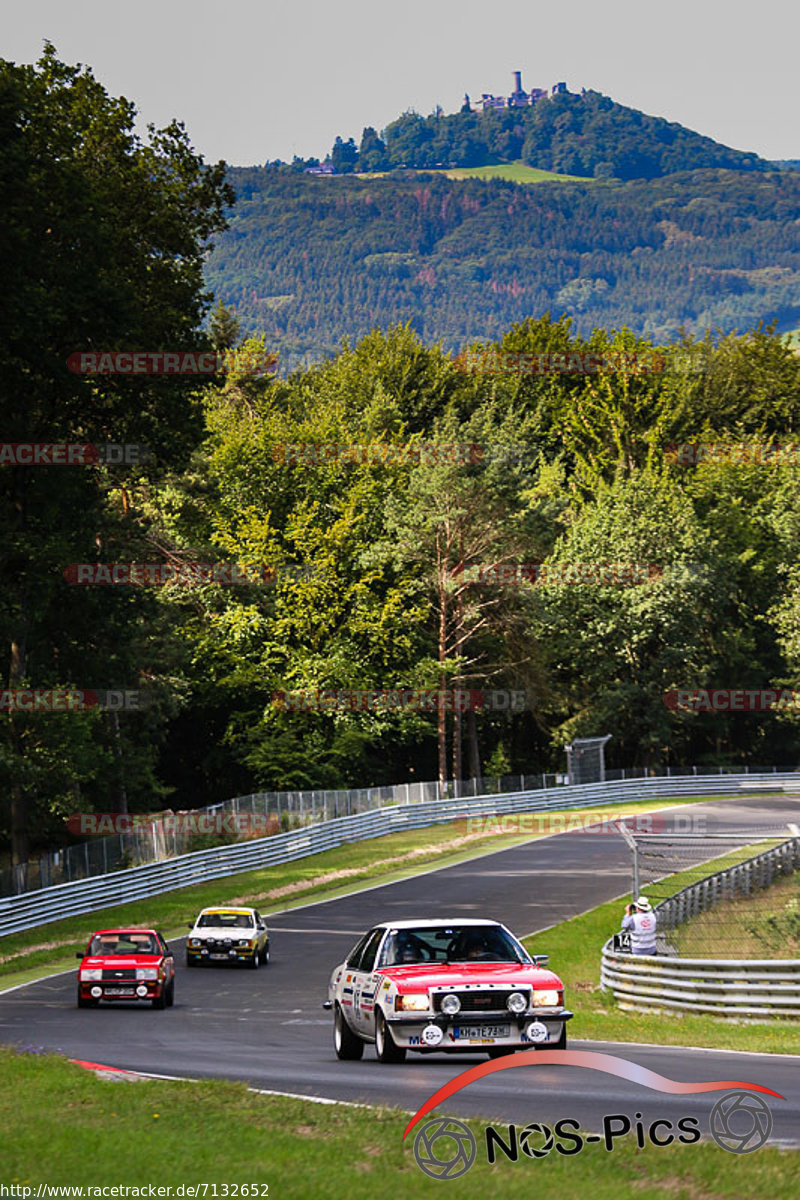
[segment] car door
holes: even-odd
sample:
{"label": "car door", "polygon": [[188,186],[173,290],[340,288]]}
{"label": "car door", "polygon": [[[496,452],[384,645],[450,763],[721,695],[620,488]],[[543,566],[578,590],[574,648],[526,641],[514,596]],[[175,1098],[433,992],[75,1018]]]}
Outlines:
{"label": "car door", "polygon": [[259,913],[255,910],[254,914],[256,925],[256,929],[255,934],[260,952],[263,954],[266,946],[268,933],[266,923]]}
{"label": "car door", "polygon": [[174,958],[168,945],[162,935],[158,934],[157,941],[161,952],[164,957],[165,979],[167,983],[174,975]]}
{"label": "car door", "polygon": [[374,1009],[377,978],[373,972],[378,950],[387,932],[384,928],[373,930],[365,944],[356,969],[353,974],[353,1007],[354,1027],[358,1032],[374,1037]]}

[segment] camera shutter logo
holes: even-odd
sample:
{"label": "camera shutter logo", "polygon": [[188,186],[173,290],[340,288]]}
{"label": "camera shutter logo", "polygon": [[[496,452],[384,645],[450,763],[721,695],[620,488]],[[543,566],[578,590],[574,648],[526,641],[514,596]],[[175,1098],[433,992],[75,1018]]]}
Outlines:
{"label": "camera shutter logo", "polygon": [[[539,1123],[530,1123],[522,1131],[519,1138],[520,1147],[528,1157],[537,1158],[542,1158],[548,1155],[554,1144],[554,1138],[552,1129],[546,1125]],[[534,1143],[539,1139],[543,1142],[540,1146]]]}
{"label": "camera shutter logo", "polygon": [[710,1133],[719,1146],[730,1152],[738,1154],[749,1153],[758,1149],[765,1144],[771,1133],[773,1122],[771,1111],[763,1099],[756,1094],[745,1091],[734,1091],[723,1096],[714,1106],[710,1115]]}
{"label": "camera shutter logo", "polygon": [[463,1122],[450,1118],[440,1118],[427,1121],[417,1133],[414,1144],[414,1153],[418,1166],[429,1176],[436,1179],[455,1179],[465,1174],[474,1164],[477,1149],[475,1137]]}

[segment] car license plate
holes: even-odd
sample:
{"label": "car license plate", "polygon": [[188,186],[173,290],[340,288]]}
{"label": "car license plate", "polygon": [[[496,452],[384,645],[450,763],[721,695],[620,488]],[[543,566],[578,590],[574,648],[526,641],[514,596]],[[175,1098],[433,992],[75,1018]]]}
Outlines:
{"label": "car license plate", "polygon": [[477,1039],[482,1039],[507,1038],[510,1034],[510,1025],[478,1025],[476,1026],[464,1026],[458,1027],[453,1031],[456,1039],[472,1040]]}
{"label": "car license plate", "polygon": [[209,957],[213,960],[226,960],[230,957],[227,953],[211,953]]}
{"label": "car license plate", "polygon": [[132,996],[135,994],[134,989],[130,988],[112,987],[106,987],[104,990],[104,995],[109,996]]}

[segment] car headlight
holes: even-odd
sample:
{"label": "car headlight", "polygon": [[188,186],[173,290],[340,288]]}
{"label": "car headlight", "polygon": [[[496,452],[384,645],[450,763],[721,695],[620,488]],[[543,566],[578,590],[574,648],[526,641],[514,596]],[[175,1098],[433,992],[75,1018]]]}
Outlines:
{"label": "car headlight", "polygon": [[154,981],[159,978],[159,971],[157,967],[138,967],[136,970],[136,980],[145,980]]}
{"label": "car headlight", "polygon": [[187,944],[191,947],[198,947],[202,945],[202,939],[195,937],[190,937]]}
{"label": "car headlight", "polygon": [[557,990],[534,989],[533,994],[533,1002],[534,1006],[539,1006],[558,1007],[560,1003],[560,995]]}
{"label": "car headlight", "polygon": [[396,997],[395,1009],[405,1011],[428,1011],[430,1006],[427,993],[410,993]]}
{"label": "car headlight", "polygon": [[102,981],[102,968],[82,968],[80,971],[80,977],[81,981]]}
{"label": "car headlight", "polygon": [[506,1004],[509,1011],[516,1014],[520,1014],[526,1010],[528,1006],[528,999],[522,992],[512,992],[508,997]]}
{"label": "car headlight", "polygon": [[461,1008],[461,1002],[457,995],[451,993],[443,996],[441,1003],[441,1010],[446,1014],[452,1016],[458,1013]]}
{"label": "car headlight", "polygon": [[240,939],[237,943],[238,946],[243,947],[252,948],[256,943],[254,939]]}

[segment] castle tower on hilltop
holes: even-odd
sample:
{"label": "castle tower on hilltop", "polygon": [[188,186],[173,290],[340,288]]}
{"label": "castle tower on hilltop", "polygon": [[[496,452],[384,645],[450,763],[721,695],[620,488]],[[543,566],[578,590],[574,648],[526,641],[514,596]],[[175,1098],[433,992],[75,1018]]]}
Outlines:
{"label": "castle tower on hilltop", "polygon": [[516,69],[512,74],[514,85],[513,92],[507,97],[483,93],[480,100],[476,102],[471,102],[469,96],[465,95],[464,102],[460,112],[485,112],[493,110],[534,105],[540,100],[552,95],[570,94],[565,82],[561,81],[554,84],[550,92],[545,88],[533,87],[529,93],[525,91],[522,85],[522,72]]}

